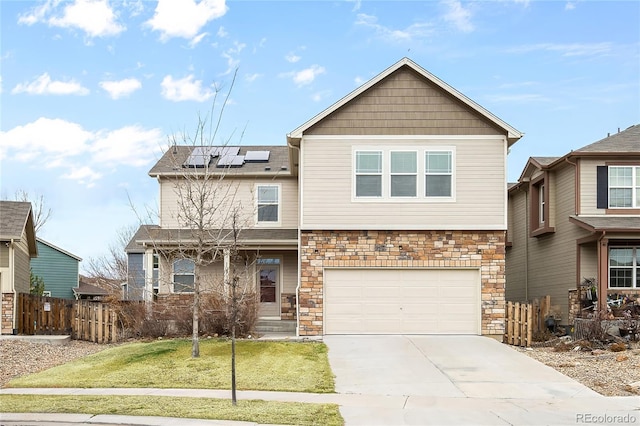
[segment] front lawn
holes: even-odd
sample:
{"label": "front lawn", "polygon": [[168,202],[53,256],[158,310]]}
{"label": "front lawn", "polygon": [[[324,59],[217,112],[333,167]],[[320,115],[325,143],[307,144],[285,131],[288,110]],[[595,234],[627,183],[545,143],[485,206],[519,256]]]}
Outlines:
{"label": "front lawn", "polygon": [[0,403],[4,412],[71,413],[152,416],[242,421],[266,424],[297,425],[343,425],[343,420],[336,404],[310,404],[290,402],[272,402],[249,400],[239,400],[237,406],[233,407],[230,400],[221,400],[205,398],[162,397],[150,396],[80,396],[76,395],[62,396],[36,395],[0,395]]}
{"label": "front lawn", "polygon": [[[204,339],[200,341],[200,358],[191,359],[191,341],[186,339],[174,339],[149,342],[124,344],[35,374],[14,379],[6,386],[11,387],[21,387],[140,388],[180,388],[231,389],[231,342],[225,339]],[[333,376],[329,365],[326,346],[319,342],[282,342],[241,340],[236,343],[237,390],[253,390],[327,393],[335,391]]]}

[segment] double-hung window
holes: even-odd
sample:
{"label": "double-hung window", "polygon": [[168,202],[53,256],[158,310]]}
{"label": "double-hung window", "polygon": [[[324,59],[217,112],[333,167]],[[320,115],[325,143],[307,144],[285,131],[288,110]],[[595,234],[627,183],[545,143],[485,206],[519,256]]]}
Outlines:
{"label": "double-hung window", "polygon": [[356,151],[355,156],[355,191],[356,197],[382,197],[382,151]]}
{"label": "double-hung window", "polygon": [[390,151],[390,197],[416,197],[417,193],[417,151]]}
{"label": "double-hung window", "polygon": [[260,224],[277,224],[280,219],[279,207],[280,203],[279,193],[281,188],[277,185],[257,185],[257,222]]}
{"label": "double-hung window", "polygon": [[425,151],[425,197],[452,197],[452,178],[453,174],[452,167],[452,151]]}
{"label": "double-hung window", "polygon": [[174,291],[175,293],[188,292],[194,292],[195,276],[195,262],[190,259],[178,259],[173,262],[173,279]]}
{"label": "double-hung window", "polygon": [[640,288],[640,246],[636,247],[613,247],[609,249],[609,288]]}
{"label": "double-hung window", "polygon": [[640,167],[634,166],[610,166],[608,170],[609,200],[609,208],[640,208]]}

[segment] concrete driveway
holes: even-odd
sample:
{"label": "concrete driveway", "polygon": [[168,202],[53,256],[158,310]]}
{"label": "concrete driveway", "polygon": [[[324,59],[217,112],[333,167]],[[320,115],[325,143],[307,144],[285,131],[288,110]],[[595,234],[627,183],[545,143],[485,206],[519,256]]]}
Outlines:
{"label": "concrete driveway", "polygon": [[323,336],[329,350],[329,360],[336,378],[336,391],[341,394],[370,395],[370,403],[365,406],[341,406],[341,412],[347,424],[388,425],[415,424],[472,425],[534,425],[579,424],[582,417],[602,413],[634,414],[640,420],[640,400],[636,398],[608,398],[517,351],[491,338],[479,336]]}

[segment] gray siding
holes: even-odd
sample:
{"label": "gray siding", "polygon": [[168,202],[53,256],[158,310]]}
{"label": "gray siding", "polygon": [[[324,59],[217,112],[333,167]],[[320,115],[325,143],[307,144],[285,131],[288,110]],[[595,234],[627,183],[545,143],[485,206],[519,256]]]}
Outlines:
{"label": "gray siding", "polygon": [[506,280],[505,297],[507,301],[523,301],[527,299],[526,262],[526,254],[528,241],[527,228],[528,221],[526,211],[528,193],[521,189],[510,192],[508,213],[509,217],[508,224],[508,241],[512,243],[511,247],[506,249],[506,268],[505,266]]}
{"label": "gray siding", "polygon": [[0,267],[7,268],[9,267],[9,248],[3,243],[1,244],[0,245]]}
{"label": "gray siding", "polygon": [[38,253],[38,257],[31,260],[31,267],[34,274],[40,277],[44,280],[45,290],[51,292],[51,296],[61,298],[70,299],[74,298],[72,288],[77,287],[79,276],[79,264],[78,260],[47,245],[37,241]]}
{"label": "gray siding", "polygon": [[15,244],[14,255],[14,288],[16,293],[29,293],[30,287],[30,258],[28,250],[26,233],[23,233],[23,237],[20,242]]}
{"label": "gray siding", "polygon": [[130,300],[142,300],[145,281],[143,265],[144,253],[129,253],[127,257],[128,261],[127,293],[125,295],[125,299]]}
{"label": "gray siding", "polygon": [[491,123],[448,94],[406,66],[398,70],[348,103],[332,113],[306,131],[304,135],[478,135],[505,135],[500,130],[495,128]]}

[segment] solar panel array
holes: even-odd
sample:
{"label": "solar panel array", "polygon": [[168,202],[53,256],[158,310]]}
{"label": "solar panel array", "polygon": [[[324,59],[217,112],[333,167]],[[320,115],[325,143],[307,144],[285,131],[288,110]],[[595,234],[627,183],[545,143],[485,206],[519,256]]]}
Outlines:
{"label": "solar panel array", "polygon": [[245,155],[239,155],[240,147],[235,146],[209,147],[199,146],[193,148],[191,153],[183,164],[183,167],[192,168],[201,168],[208,167],[214,158],[219,158],[215,166],[219,168],[228,167],[242,167],[245,162],[254,163],[265,163],[269,161],[270,151],[266,150],[258,151],[247,151]]}

